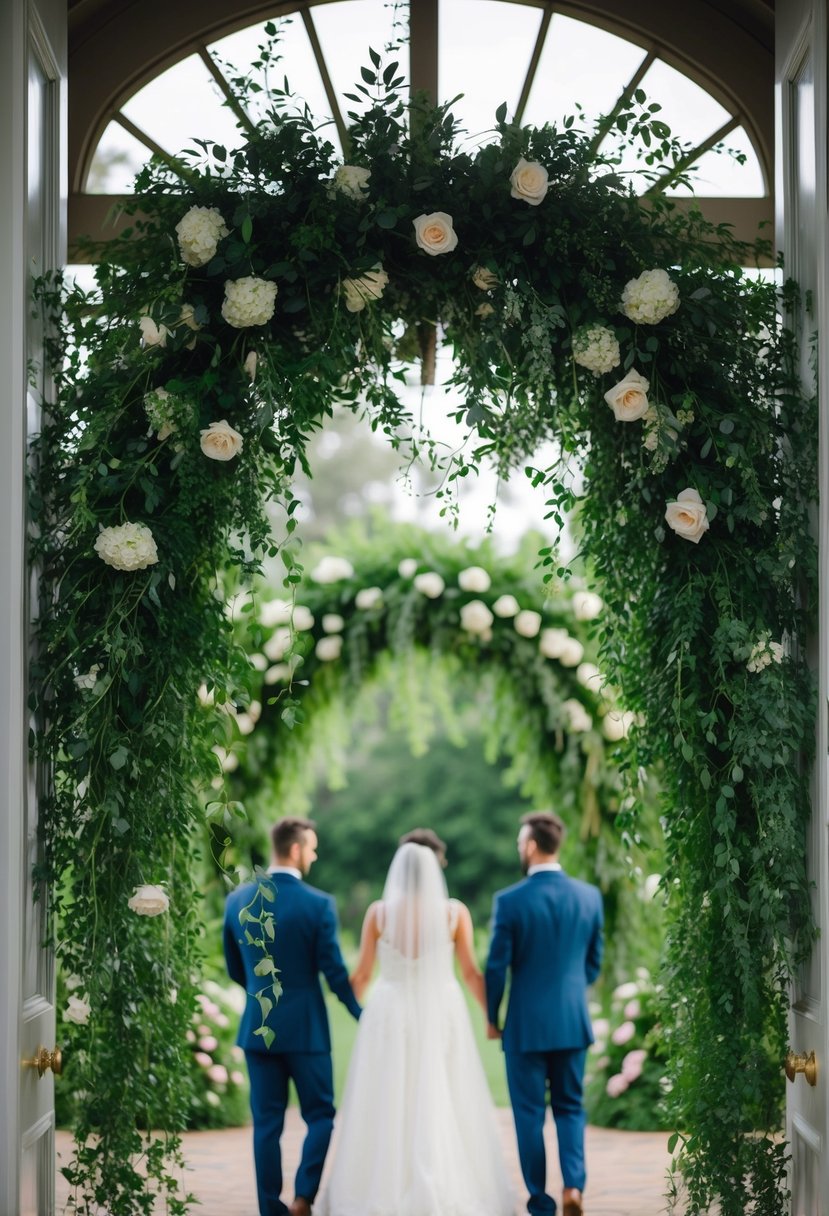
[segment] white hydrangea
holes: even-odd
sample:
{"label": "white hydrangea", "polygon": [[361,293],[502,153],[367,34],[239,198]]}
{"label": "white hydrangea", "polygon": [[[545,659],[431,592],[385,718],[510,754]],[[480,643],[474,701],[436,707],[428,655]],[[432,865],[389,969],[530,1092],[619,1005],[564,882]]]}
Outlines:
{"label": "white hydrangea", "polygon": [[226,322],[233,327],[239,329],[266,324],[274,314],[277,287],[275,283],[253,276],[249,276],[234,280],[225,281],[225,296],[221,311]]}
{"label": "white hydrangea", "polygon": [[460,612],[461,627],[468,633],[479,636],[484,636],[490,633],[494,618],[492,613],[488,606],[481,600],[472,600],[461,607]]}
{"label": "white hydrangea", "polygon": [[585,709],[581,702],[576,699],[569,699],[564,701],[562,707],[566,714],[568,729],[574,733],[584,733],[592,729],[592,719]]}
{"label": "white hydrangea", "polygon": [[520,606],[516,598],[513,595],[507,594],[499,596],[492,606],[494,614],[500,618],[505,619],[516,616],[520,610]]}
{"label": "white hydrangea", "polygon": [[322,621],[322,628],[326,634],[337,634],[343,631],[345,624],[344,618],[340,614],[332,613],[323,614]]}
{"label": "white hydrangea", "polygon": [[95,550],[104,562],[115,569],[123,571],[141,570],[158,562],[158,555],[156,543],[150,528],[144,524],[128,522],[121,525],[104,528],[100,531],[95,542]]}
{"label": "white hydrangea", "polygon": [[333,634],[321,638],[317,643],[315,650],[317,657],[322,661],[326,662],[333,661],[339,658],[342,652],[343,640],[342,636],[338,634]]}
{"label": "white hydrangea", "polygon": [[621,310],[629,319],[637,323],[654,325],[676,312],[680,302],[679,289],[664,269],[653,269],[646,271],[626,284],[622,293]]}
{"label": "white hydrangea", "polygon": [[398,574],[403,578],[411,578],[416,574],[419,562],[415,558],[409,557],[401,560],[398,566]]}
{"label": "white hydrangea", "polygon": [[330,555],[322,558],[315,568],[311,573],[312,580],[319,584],[326,585],[352,578],[355,570],[348,560],[338,556]]}
{"label": "white hydrangea", "polygon": [[523,610],[518,613],[514,619],[514,627],[517,633],[521,636],[529,639],[537,636],[541,627],[542,619],[541,614],[533,610]]}
{"label": "white hydrangea", "polygon": [[546,628],[541,633],[539,641],[539,651],[544,657],[552,659],[559,659],[571,639],[567,630],[562,628]]}
{"label": "white hydrangea", "polygon": [[590,371],[596,376],[609,372],[621,362],[621,353],[619,343],[613,331],[605,326],[597,325],[587,325],[577,330],[573,337],[573,356],[576,363]]}
{"label": "white hydrangea", "polygon": [[162,388],[158,388],[144,395],[144,404],[145,412],[152,428],[156,431],[156,436],[159,441],[163,441],[177,429],[169,403],[171,395],[168,391]]}
{"label": "white hydrangea", "polygon": [[464,591],[476,593],[484,593],[488,591],[491,585],[491,579],[489,573],[483,568],[479,566],[470,566],[461,571],[458,576],[459,587]]}
{"label": "white hydrangea", "polygon": [[749,672],[757,673],[773,663],[781,664],[785,653],[782,643],[770,641],[770,633],[763,633],[753,647],[746,665]]}
{"label": "white hydrangea", "polygon": [[272,628],[278,625],[285,625],[290,621],[293,605],[291,601],[280,598],[276,598],[265,602],[261,605],[258,618],[260,624],[266,628]]}
{"label": "white hydrangea", "polygon": [[584,649],[581,643],[573,637],[569,637],[565,643],[559,656],[559,661],[563,666],[572,667],[577,667],[582,661],[584,654]]}
{"label": "white hydrangea", "polygon": [[357,609],[365,611],[370,610],[382,604],[383,598],[383,593],[381,587],[370,587],[361,589],[357,593],[355,599],[355,605]]}
{"label": "white hydrangea", "polygon": [[600,596],[590,591],[578,591],[573,594],[572,604],[574,615],[577,620],[586,621],[596,619],[601,613],[603,606],[603,602]]}
{"label": "white hydrangea", "polygon": [[89,1020],[92,1011],[88,996],[85,994],[83,997],[69,996],[67,1005],[64,1011],[64,1020],[79,1025],[85,1025]]}
{"label": "white hydrangea", "polygon": [[176,226],[179,246],[183,260],[190,266],[199,267],[207,264],[215,255],[219,240],[228,235],[229,231],[220,212],[215,208],[195,206],[189,209]]}
{"label": "white hydrangea", "polygon": [[602,728],[605,738],[611,742],[618,742],[627,737],[633,723],[633,715],[628,711],[622,711],[615,709],[610,709],[602,721]]}
{"label": "white hydrangea", "polygon": [[314,615],[306,605],[296,604],[293,609],[291,619],[294,630],[299,632],[311,630],[313,628],[315,621]]}
{"label": "white hydrangea", "polygon": [[429,599],[437,599],[443,592],[445,588],[445,583],[441,575],[436,572],[425,572],[418,575],[414,578],[414,588]]}
{"label": "white hydrangea", "polygon": [[357,201],[362,201],[368,193],[371,170],[363,167],[344,164],[337,169],[332,180],[332,185],[335,190]]}

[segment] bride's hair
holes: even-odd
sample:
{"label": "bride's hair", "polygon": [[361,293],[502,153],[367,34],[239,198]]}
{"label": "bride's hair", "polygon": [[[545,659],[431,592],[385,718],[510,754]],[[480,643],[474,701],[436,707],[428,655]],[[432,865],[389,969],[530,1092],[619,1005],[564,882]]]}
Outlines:
{"label": "bride's hair", "polygon": [[445,868],[447,863],[446,853],[447,849],[446,843],[430,828],[417,828],[409,831],[398,840],[399,847],[408,843],[412,843],[430,848],[435,853],[441,866]]}

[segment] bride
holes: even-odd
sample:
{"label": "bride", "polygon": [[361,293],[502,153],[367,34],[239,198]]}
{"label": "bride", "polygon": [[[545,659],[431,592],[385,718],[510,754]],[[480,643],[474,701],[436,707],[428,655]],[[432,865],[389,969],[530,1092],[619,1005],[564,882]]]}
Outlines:
{"label": "bride", "polygon": [[337,1151],[328,1184],[314,1212],[329,1216],[509,1216],[514,1210],[500,1147],[492,1103],[464,999],[453,972],[453,952],[468,989],[486,1012],[483,978],[474,960],[471,916],[463,903],[449,899],[439,860],[431,847],[411,842],[402,844],[391,862],[382,899],[369,907],[363,925],[359,960],[351,979],[358,1001],[370,981],[377,957],[380,975],[360,1020],[340,1113]]}

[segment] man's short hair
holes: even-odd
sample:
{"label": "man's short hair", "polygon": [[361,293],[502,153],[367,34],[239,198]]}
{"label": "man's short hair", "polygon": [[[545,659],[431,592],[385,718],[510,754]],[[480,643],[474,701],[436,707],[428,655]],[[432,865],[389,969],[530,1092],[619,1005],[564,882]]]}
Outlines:
{"label": "man's short hair", "polygon": [[430,848],[435,852],[441,865],[445,867],[447,863],[446,853],[447,847],[445,842],[439,838],[432,829],[424,828],[416,828],[403,835],[398,842],[400,847],[407,843],[412,843]]}
{"label": "man's short hair", "polygon": [[551,811],[538,811],[522,815],[521,824],[530,827],[529,837],[535,841],[539,849],[543,853],[552,855],[558,853],[566,834],[566,828],[560,817]]}
{"label": "man's short hair", "polygon": [[316,824],[310,819],[295,817],[285,817],[276,823],[271,831],[271,840],[275,857],[284,858],[288,856],[292,847],[295,843],[304,844],[306,831],[316,830]]}

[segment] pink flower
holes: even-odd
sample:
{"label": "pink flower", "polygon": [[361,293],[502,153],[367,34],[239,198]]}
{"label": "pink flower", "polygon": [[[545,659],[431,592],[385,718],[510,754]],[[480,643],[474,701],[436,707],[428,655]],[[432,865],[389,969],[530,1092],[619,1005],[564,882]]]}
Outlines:
{"label": "pink flower", "polygon": [[201,1023],[197,1028],[197,1031],[200,1036],[209,1035],[211,1032],[211,1028],[205,1024]]}
{"label": "pink flower", "polygon": [[199,1039],[199,1046],[202,1051],[207,1052],[215,1051],[218,1046],[218,1041],[215,1036],[208,1034]]}
{"label": "pink flower", "polygon": [[609,1078],[606,1084],[606,1091],[609,1096],[614,1099],[620,1096],[628,1087],[629,1083],[621,1073],[613,1075]]}
{"label": "pink flower", "polygon": [[245,1080],[244,1074],[238,1070],[234,1070],[230,1075],[232,1082],[237,1085],[244,1085]]}
{"label": "pink flower", "polygon": [[635,1049],[626,1054],[622,1062],[621,1071],[621,1075],[630,1083],[634,1081],[641,1075],[644,1062],[647,1057],[647,1052],[643,1049]]}
{"label": "pink flower", "polygon": [[222,1028],[227,1028],[229,1025],[229,1020],[227,1016],[217,1008],[216,1014],[214,1016],[214,1020],[215,1024]]}
{"label": "pink flower", "polygon": [[196,1036],[192,1030],[188,1029],[186,1032],[186,1039],[188,1043],[194,1043],[196,1040]]}
{"label": "pink flower", "polygon": [[213,1064],[207,1071],[207,1075],[210,1080],[217,1084],[225,1084],[228,1080],[228,1073],[226,1067],[220,1064]]}
{"label": "pink flower", "polygon": [[607,1018],[598,1018],[592,1021],[593,1033],[596,1039],[605,1039],[608,1035],[610,1031],[610,1024]]}
{"label": "pink flower", "polygon": [[612,1042],[616,1045],[622,1045],[628,1042],[635,1036],[636,1028],[632,1021],[625,1021],[612,1033],[611,1038]]}
{"label": "pink flower", "polygon": [[204,1052],[196,1052],[194,1058],[199,1065],[204,1068],[210,1068],[213,1064],[212,1057]]}
{"label": "pink flower", "polygon": [[635,1019],[641,1014],[641,1006],[638,999],[634,999],[627,1003],[624,1008],[624,1016],[628,1019]]}
{"label": "pink flower", "polygon": [[244,1052],[242,1048],[235,1044],[231,1049],[231,1055],[234,1060],[241,1062],[244,1060]]}

